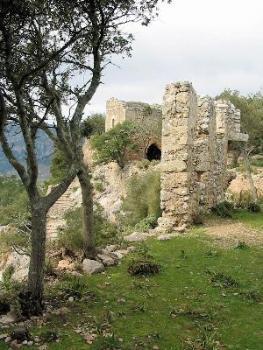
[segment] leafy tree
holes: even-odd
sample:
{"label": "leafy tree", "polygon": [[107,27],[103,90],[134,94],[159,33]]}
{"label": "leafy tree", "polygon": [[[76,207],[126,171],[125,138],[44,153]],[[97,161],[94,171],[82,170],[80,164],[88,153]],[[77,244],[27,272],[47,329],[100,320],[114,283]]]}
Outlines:
{"label": "leafy tree", "polygon": [[137,149],[137,146],[134,139],[136,134],[137,128],[135,124],[126,120],[124,123],[120,124],[106,132],[100,135],[94,135],[91,139],[91,144],[95,151],[95,156],[98,163],[108,162],[112,161],[116,161],[121,168],[123,168],[125,164],[126,157],[128,152]]}
{"label": "leafy tree", "polygon": [[[82,190],[83,210],[84,244],[85,256],[95,256],[95,240],[93,228],[93,210],[92,187],[90,181],[90,171],[83,163],[81,126],[85,108],[92,98],[101,82],[102,72],[110,62],[113,54],[130,55],[133,36],[125,31],[125,24],[139,22],[146,25],[156,16],[159,0],[93,0],[89,1],[79,0],[2,0],[0,4],[0,132],[0,142],[6,156],[19,175],[27,193],[30,205],[32,226],[31,240],[32,244],[28,284],[28,289],[31,296],[33,313],[41,313],[46,239],[46,216],[49,209],[65,191],[77,174]],[[35,146],[38,128],[44,130],[63,154],[70,167],[65,179],[46,196],[41,195],[38,186],[38,164]],[[10,121],[19,127],[26,146],[26,167],[13,154],[11,145],[5,133]],[[77,84],[73,77],[81,74],[83,84]]]}
{"label": "leafy tree", "polygon": [[99,134],[100,135],[105,132],[105,115],[103,114],[94,114],[92,115],[83,121],[82,126],[82,133],[84,137],[89,138],[93,135],[95,134]]}
{"label": "leafy tree", "polygon": [[263,152],[263,96],[261,92],[247,96],[241,95],[239,91],[233,90],[224,90],[219,96],[219,98],[223,98],[228,100],[233,103],[236,108],[240,109],[241,113],[241,127],[243,131],[249,134],[249,146],[252,146],[254,148],[253,152],[257,153]]}

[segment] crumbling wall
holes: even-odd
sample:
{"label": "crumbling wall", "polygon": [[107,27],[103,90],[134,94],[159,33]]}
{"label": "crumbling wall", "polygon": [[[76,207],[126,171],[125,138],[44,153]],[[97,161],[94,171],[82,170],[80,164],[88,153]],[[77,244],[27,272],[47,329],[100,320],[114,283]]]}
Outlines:
{"label": "crumbling wall", "polygon": [[124,122],[125,120],[130,121],[136,122],[140,124],[146,123],[149,121],[153,124],[157,126],[162,118],[162,113],[161,109],[158,105],[154,106],[150,105],[146,103],[138,102],[128,102],[119,100],[115,98],[112,98],[107,101],[106,106],[106,114],[105,127],[106,131],[110,130],[113,127],[120,123]]}
{"label": "crumbling wall", "polygon": [[230,103],[222,100],[216,101],[208,97],[198,98],[191,84],[186,82],[167,85],[164,97],[162,133],[162,165],[161,188],[161,206],[163,211],[162,216],[159,220],[159,228],[167,230],[176,229],[182,229],[191,223],[200,211],[206,211],[222,201],[224,197],[228,178],[227,165],[228,141],[247,142],[248,135],[240,133],[240,112]]}
{"label": "crumbling wall", "polygon": [[190,83],[179,83],[167,85],[164,97],[162,131],[162,153],[161,196],[161,206],[163,214],[159,221],[159,228],[163,227],[165,230],[191,223],[193,213],[196,209],[196,200],[194,192],[195,173],[194,169],[193,150],[194,135],[197,116],[197,96]]}
{"label": "crumbling wall", "polygon": [[121,101],[112,97],[111,99],[107,101],[106,107],[106,111],[105,130],[108,131],[109,130],[118,124],[127,121],[135,122],[137,124],[145,130],[144,136],[139,141],[139,145],[138,149],[134,152],[132,151],[127,154],[127,159],[132,160],[140,160],[146,158],[147,152],[150,145],[155,144],[160,150],[161,146],[161,133],[162,111],[160,106],[156,105],[153,106],[146,103],[136,102],[129,102]]}

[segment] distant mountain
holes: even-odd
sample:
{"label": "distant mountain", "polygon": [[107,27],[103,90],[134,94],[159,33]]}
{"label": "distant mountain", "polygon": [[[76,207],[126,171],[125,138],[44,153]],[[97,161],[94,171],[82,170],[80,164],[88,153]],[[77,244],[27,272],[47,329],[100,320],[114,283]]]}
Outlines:
{"label": "distant mountain", "polygon": [[[36,144],[37,150],[37,154],[39,165],[39,171],[40,179],[46,179],[49,175],[49,170],[53,152],[53,144],[52,142],[43,131],[39,130],[37,136],[37,140]],[[25,146],[23,138],[20,131],[17,127],[11,126],[13,127],[9,127],[8,136],[9,142],[12,146],[13,151],[18,160],[25,164]],[[16,173],[14,169],[10,164],[4,154],[0,144],[0,175],[10,175]]]}

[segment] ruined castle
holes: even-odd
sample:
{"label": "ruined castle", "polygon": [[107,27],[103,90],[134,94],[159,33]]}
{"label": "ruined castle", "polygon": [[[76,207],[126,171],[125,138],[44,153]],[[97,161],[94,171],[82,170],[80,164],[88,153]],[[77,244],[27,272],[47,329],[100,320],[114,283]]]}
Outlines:
{"label": "ruined castle", "polygon": [[142,103],[120,101],[114,98],[107,101],[105,127],[106,131],[126,120],[135,121],[141,124],[162,122],[161,140],[153,140],[141,156],[150,160],[161,158],[161,200],[162,216],[159,220],[159,229],[170,230],[184,227],[193,222],[195,216],[202,211],[208,210],[223,200],[228,181],[227,162],[229,145],[238,142],[247,142],[249,136],[240,132],[240,111],[227,101],[217,100],[207,97],[202,98],[198,97],[190,82],[180,82],[166,86],[162,109]]}

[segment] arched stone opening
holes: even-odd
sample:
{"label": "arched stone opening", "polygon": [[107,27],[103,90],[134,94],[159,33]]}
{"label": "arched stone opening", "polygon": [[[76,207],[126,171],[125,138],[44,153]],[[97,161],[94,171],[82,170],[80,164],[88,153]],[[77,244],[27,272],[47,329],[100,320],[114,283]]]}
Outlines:
{"label": "arched stone opening", "polygon": [[157,145],[155,144],[151,144],[148,148],[146,154],[147,159],[150,161],[157,160],[161,160],[161,151]]}

